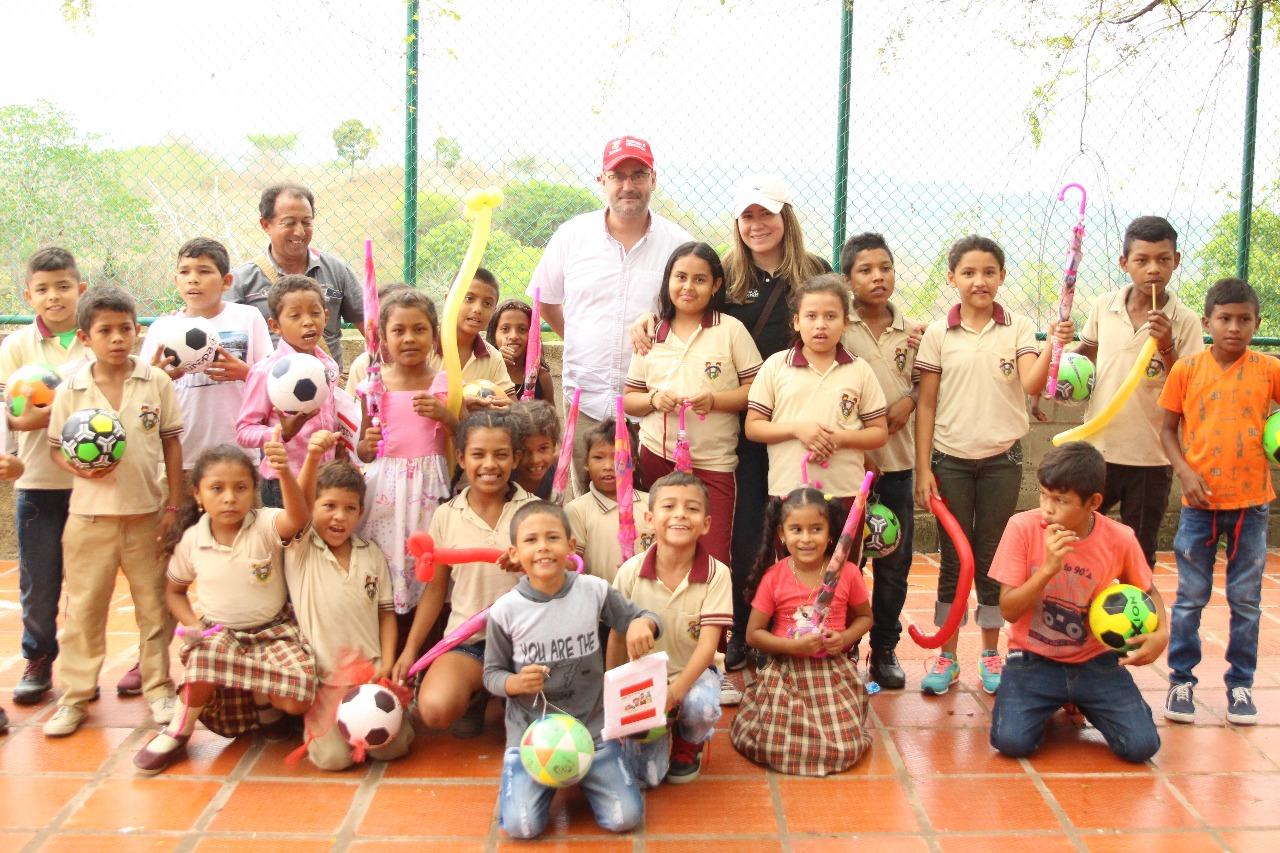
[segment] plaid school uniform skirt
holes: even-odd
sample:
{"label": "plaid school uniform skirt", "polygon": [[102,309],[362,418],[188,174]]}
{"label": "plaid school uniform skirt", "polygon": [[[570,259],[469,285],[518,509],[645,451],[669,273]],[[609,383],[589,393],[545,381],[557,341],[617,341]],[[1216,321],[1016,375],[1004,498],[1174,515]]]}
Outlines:
{"label": "plaid school uniform skirt", "polygon": [[254,699],[255,692],[293,699],[308,703],[313,701],[318,683],[314,657],[302,637],[290,610],[286,608],[275,619],[261,626],[247,629],[225,628],[194,645],[186,646],[179,653],[185,670],[181,683],[198,682],[215,684],[218,688],[198,719],[210,730],[225,737],[234,737],[252,730],[257,724],[257,705]]}
{"label": "plaid school uniform skirt", "polygon": [[843,655],[820,658],[774,656],[745,692],[730,730],[731,742],[740,753],[752,761],[789,775],[822,776],[843,771],[854,765],[871,746],[871,738],[865,727],[868,698],[854,663]]}

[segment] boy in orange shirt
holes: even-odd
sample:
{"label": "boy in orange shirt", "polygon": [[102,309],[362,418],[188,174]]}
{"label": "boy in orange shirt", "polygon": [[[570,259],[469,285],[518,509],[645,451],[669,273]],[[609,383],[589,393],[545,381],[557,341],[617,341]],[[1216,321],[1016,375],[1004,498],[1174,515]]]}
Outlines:
{"label": "boy in orange shirt", "polygon": [[1280,361],[1247,348],[1261,323],[1257,291],[1240,279],[1228,278],[1217,281],[1206,294],[1203,325],[1214,340],[1209,350],[1175,362],[1158,403],[1166,410],[1160,439],[1182,486],[1183,504],[1174,545],[1178,571],[1178,591],[1173,607],[1168,662],[1171,681],[1163,715],[1170,720],[1191,723],[1195,718],[1193,668],[1201,661],[1200,616],[1211,595],[1218,540],[1226,536],[1226,596],[1230,610],[1229,637],[1226,652],[1227,721],[1239,725],[1255,725],[1258,719],[1252,693],[1258,646],[1261,592],[1270,502],[1275,498],[1268,461],[1260,438],[1273,402],[1280,402]]}

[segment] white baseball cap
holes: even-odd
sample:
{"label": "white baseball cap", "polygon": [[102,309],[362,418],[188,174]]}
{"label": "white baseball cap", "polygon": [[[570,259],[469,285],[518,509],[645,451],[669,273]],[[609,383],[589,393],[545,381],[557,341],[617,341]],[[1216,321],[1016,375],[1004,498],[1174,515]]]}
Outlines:
{"label": "white baseball cap", "polygon": [[793,203],[790,187],[779,177],[770,175],[750,175],[740,181],[735,192],[733,207],[733,214],[736,219],[751,205],[757,204],[772,213],[779,213],[784,205]]}

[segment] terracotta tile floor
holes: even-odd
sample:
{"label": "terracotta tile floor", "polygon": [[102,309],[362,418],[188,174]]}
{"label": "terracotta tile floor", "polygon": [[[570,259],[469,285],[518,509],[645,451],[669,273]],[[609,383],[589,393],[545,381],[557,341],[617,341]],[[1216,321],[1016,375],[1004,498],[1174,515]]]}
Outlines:
{"label": "terracotta tile floor", "polygon": [[[1116,761],[1095,731],[1056,717],[1041,751],[1029,760],[1006,760],[986,744],[992,702],[976,686],[976,637],[971,628],[962,635],[960,687],[944,697],[925,699],[916,689],[928,655],[905,637],[899,650],[910,673],[909,690],[872,698],[874,744],[871,754],[850,772],[827,779],[800,779],[764,772],[735,753],[728,739],[728,711],[701,779],[689,787],[662,787],[648,796],[645,831],[614,838],[598,829],[583,798],[572,790],[557,796],[543,849],[725,853],[732,851],[988,851],[996,849],[1119,851],[1280,850],[1280,551],[1269,555],[1256,693],[1264,724],[1250,730],[1227,726],[1220,681],[1228,614],[1219,589],[1203,620],[1205,651],[1197,726],[1160,725],[1164,748],[1147,766]],[[484,735],[464,743],[435,733],[423,734],[406,760],[333,774],[283,763],[289,747],[247,739],[232,742],[199,729],[185,760],[157,779],[137,778],[129,761],[149,730],[143,700],[116,698],[113,687],[137,651],[130,603],[123,583],[116,589],[102,699],[92,706],[88,726],[67,740],[47,741],[38,730],[53,706],[14,707],[8,694],[22,672],[15,564],[0,564],[0,700],[12,719],[11,732],[0,739],[0,851],[249,851],[400,850],[473,851],[517,848],[497,828],[494,817],[503,735],[495,702]],[[906,617],[922,623],[931,615],[937,557],[917,555]],[[1153,707],[1163,702],[1164,662],[1134,673]],[[1167,601],[1172,600],[1177,578],[1167,553],[1156,576]]]}

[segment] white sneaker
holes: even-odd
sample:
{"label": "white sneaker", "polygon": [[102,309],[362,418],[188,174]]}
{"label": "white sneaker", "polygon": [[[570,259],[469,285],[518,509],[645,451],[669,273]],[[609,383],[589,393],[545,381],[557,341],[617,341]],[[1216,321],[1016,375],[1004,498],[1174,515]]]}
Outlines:
{"label": "white sneaker", "polygon": [[160,726],[166,726],[172,721],[175,712],[176,700],[176,696],[164,696],[150,702],[150,708],[153,719],[156,724]]}
{"label": "white sneaker", "polygon": [[720,688],[720,705],[738,705],[741,701],[743,697],[742,691],[738,688],[730,674],[726,673],[721,675]]}
{"label": "white sneaker", "polygon": [[87,717],[87,712],[76,706],[59,705],[54,714],[43,726],[43,734],[47,737],[64,737],[73,734],[80,726]]}

